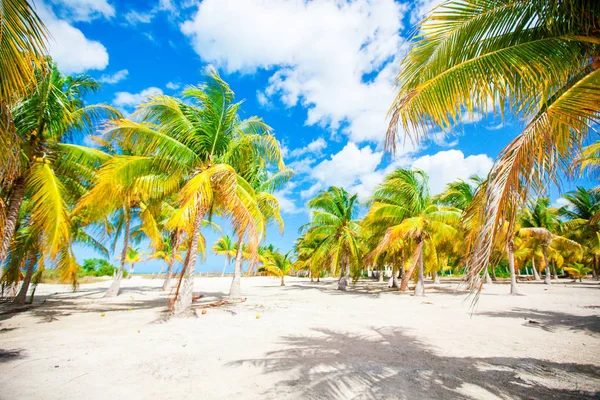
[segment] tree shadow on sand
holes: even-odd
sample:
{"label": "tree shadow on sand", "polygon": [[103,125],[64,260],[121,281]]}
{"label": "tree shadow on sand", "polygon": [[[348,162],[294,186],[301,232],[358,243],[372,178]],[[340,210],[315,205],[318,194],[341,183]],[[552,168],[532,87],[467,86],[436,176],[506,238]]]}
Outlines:
{"label": "tree shadow on sand", "polygon": [[437,355],[423,343],[397,329],[375,329],[368,335],[360,335],[324,329],[314,329],[316,336],[289,336],[283,338],[284,349],[268,353],[261,359],[240,360],[229,364],[235,366],[250,365],[261,368],[275,379],[285,373],[296,378],[277,382],[262,396],[268,398],[347,399],[481,399],[485,398],[568,399],[597,398],[600,385],[597,366],[552,362],[530,358],[513,358],[503,357],[481,358],[468,357],[464,358]]}
{"label": "tree shadow on sand", "polygon": [[562,329],[574,331],[581,331],[590,334],[596,335],[600,334],[600,316],[596,315],[589,315],[585,316],[569,314],[560,312],[519,308],[515,308],[510,311],[505,311],[478,313],[478,315],[503,318],[512,318],[523,319],[526,326],[534,328],[542,329],[549,332],[553,332]]}

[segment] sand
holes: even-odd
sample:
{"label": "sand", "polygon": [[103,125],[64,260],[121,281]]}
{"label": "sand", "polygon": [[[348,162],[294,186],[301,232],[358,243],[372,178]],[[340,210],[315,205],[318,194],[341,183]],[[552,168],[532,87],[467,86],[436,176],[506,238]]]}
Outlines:
{"label": "sand", "polygon": [[[77,294],[60,285],[39,285],[35,306],[23,312],[0,315],[0,399],[425,399],[539,399],[600,398],[600,285],[596,282],[573,283],[565,281],[548,286],[536,282],[519,285],[524,296],[509,296],[507,284],[487,285],[474,312],[465,301],[465,294],[455,292],[456,284],[444,282],[434,290],[429,283],[425,298],[387,290],[384,284],[361,281],[347,293],[337,292],[333,279],[319,284],[298,278],[288,278],[286,287],[280,287],[278,278],[243,278],[242,286],[247,302],[213,308],[190,318],[165,318],[165,293],[159,289],[163,281],[136,277],[125,281],[120,297],[110,300],[100,298],[109,282],[81,285]],[[196,278],[195,290],[204,294],[203,305],[223,298],[231,278]]]}

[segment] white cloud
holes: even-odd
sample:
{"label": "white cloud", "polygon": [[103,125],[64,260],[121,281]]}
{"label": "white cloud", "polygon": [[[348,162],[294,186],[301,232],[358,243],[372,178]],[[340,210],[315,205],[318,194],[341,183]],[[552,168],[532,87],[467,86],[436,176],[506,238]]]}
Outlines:
{"label": "white cloud", "polygon": [[420,22],[424,18],[430,14],[433,9],[446,1],[447,0],[417,0],[414,5],[413,9],[411,13],[411,24],[416,24]]}
{"label": "white cloud", "polygon": [[125,19],[129,25],[136,25],[140,23],[146,24],[151,22],[154,17],[154,13],[152,11],[146,12],[141,12],[134,10],[125,13]]}
{"label": "white cloud", "polygon": [[129,73],[127,69],[123,69],[111,75],[105,74],[102,75],[99,80],[102,83],[110,84],[114,84],[126,79]]}
{"label": "white cloud", "polygon": [[83,21],[88,22],[97,18],[104,18],[108,19],[115,16],[115,8],[105,0],[49,0],[59,9],[58,13],[61,17],[70,21]]}
{"label": "white cloud", "polygon": [[169,82],[166,84],[166,88],[173,90],[176,90],[180,88],[182,84],[174,82]]}
{"label": "white cloud", "polygon": [[150,87],[136,94],[128,92],[117,92],[113,101],[113,104],[117,107],[132,108],[146,100],[148,97],[163,94],[162,90],[156,87]]}
{"label": "white cloud", "polygon": [[45,24],[51,35],[48,45],[48,49],[49,53],[58,65],[62,72],[69,74],[74,73],[80,73],[90,70],[103,70],[108,65],[109,57],[106,48],[98,41],[89,40],[80,30],[74,27],[64,20],[58,18],[49,6],[40,1],[37,4],[36,11]]}
{"label": "white cloud", "polygon": [[429,183],[432,195],[442,192],[446,184],[457,179],[461,179],[465,180],[473,175],[477,175],[485,177],[493,166],[493,160],[485,154],[473,155],[465,157],[462,151],[458,150],[449,150],[445,151],[441,151],[433,155],[426,155],[418,158],[412,162],[412,166],[424,170],[429,176]]}
{"label": "white cloud", "polygon": [[[196,51],[203,59],[232,72],[250,73],[258,69],[273,70],[268,85],[258,99],[264,105],[269,98],[280,100],[288,108],[299,104],[308,109],[306,124],[328,126],[334,133],[341,129],[353,142],[371,141],[380,142],[387,127],[386,114],[394,96],[393,81],[398,61],[406,49],[406,43],[399,33],[406,6],[392,0],[342,2],[334,0],[293,1],[279,0],[203,0],[193,18],[181,24],[181,32],[189,36]],[[252,24],[236,23],[236,29],[230,29],[232,21],[243,21],[252,20]]]}
{"label": "white cloud", "polygon": [[278,200],[281,212],[288,214],[298,214],[304,212],[303,208],[297,206],[295,200],[291,199],[292,193],[292,189],[296,186],[290,183],[283,189],[275,192],[273,194]]}
{"label": "white cloud", "polygon": [[328,159],[321,162],[310,170],[310,178],[316,182],[312,187],[301,192],[301,197],[306,198],[315,194],[318,190],[325,189],[330,186],[337,186],[342,187],[351,192],[355,189],[360,189],[360,194],[362,198],[368,196],[366,183],[373,180],[372,174],[373,174],[381,162],[383,152],[373,151],[370,146],[366,146],[359,148],[354,142],[349,142],[341,151],[333,155]]}
{"label": "white cloud", "polygon": [[305,154],[310,154],[314,155],[318,157],[322,155],[322,150],[327,147],[327,142],[322,138],[317,138],[304,147],[295,149],[289,152],[289,157],[294,158],[299,157]]}
{"label": "white cloud", "polygon": [[564,206],[570,206],[571,204],[568,200],[562,197],[558,197],[551,205],[551,207],[556,208],[560,208]]}

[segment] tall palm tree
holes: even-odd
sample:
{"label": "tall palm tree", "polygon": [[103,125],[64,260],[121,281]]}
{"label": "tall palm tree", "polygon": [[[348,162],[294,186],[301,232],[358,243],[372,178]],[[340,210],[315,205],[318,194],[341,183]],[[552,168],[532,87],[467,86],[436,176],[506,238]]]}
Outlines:
{"label": "tall palm tree", "polygon": [[346,290],[351,265],[357,268],[361,258],[359,242],[360,238],[360,224],[356,217],[358,210],[357,194],[351,195],[345,190],[337,187],[331,187],[327,190],[324,190],[308,202],[308,207],[311,211],[311,221],[300,229],[305,232],[305,239],[309,242],[315,242],[315,248],[311,258],[311,263],[331,266],[332,273],[339,272],[338,290]]}
{"label": "tall palm tree", "polygon": [[526,124],[524,130],[503,150],[489,175],[485,194],[480,201],[481,216],[476,239],[468,265],[469,278],[476,283],[481,281],[480,273],[487,265],[502,224],[514,224],[517,212],[530,189],[542,191],[548,178],[554,177],[559,167],[567,168],[588,134],[590,127],[598,122],[600,107],[600,34],[597,29],[600,19],[600,2],[589,0],[488,0],[446,1],[420,24],[418,33],[409,52],[401,65],[397,80],[399,88],[391,109],[391,118],[386,141],[387,148],[393,151],[396,145],[398,126],[418,140],[436,128],[446,130],[459,121],[463,115],[492,111],[504,117],[506,107]]}
{"label": "tall palm tree", "polygon": [[225,261],[222,272],[221,277],[224,277],[227,267],[236,254],[236,250],[235,245],[231,238],[227,235],[220,238],[213,246],[212,249],[213,253],[220,255],[225,256]]}
{"label": "tall palm tree", "polygon": [[24,198],[28,198],[30,214],[29,223],[33,234],[40,238],[39,245],[44,255],[73,271],[76,264],[70,248],[71,238],[70,208],[87,189],[92,181],[95,171],[109,156],[101,151],[72,143],[75,133],[91,132],[99,118],[103,116],[111,117],[119,115],[117,111],[106,105],[84,105],[83,98],[87,93],[98,90],[99,84],[86,75],[63,76],[52,62],[48,71],[37,71],[35,85],[27,95],[14,103],[11,109],[16,133],[19,137],[21,163],[10,186],[4,189],[2,195],[10,200],[0,250],[0,262],[6,258],[13,237]]}
{"label": "tall palm tree", "polygon": [[161,198],[178,193],[177,210],[165,226],[168,230],[181,229],[185,231],[188,250],[182,271],[183,277],[177,290],[173,309],[175,313],[186,312],[191,308],[194,276],[203,219],[208,213],[216,213],[231,217],[234,231],[245,234],[255,243],[256,234],[253,215],[238,196],[238,175],[229,163],[238,155],[232,151],[238,141],[246,142],[266,159],[270,160],[277,142],[270,133],[270,128],[255,116],[242,121],[238,115],[241,103],[234,103],[234,93],[213,68],[209,69],[203,84],[197,87],[188,87],[182,92],[187,101],[168,96],[156,96],[139,106],[135,116],[139,121],[122,119],[109,126],[107,133],[109,139],[130,143],[135,152],[132,156],[115,157],[122,168],[122,172],[114,177],[116,184],[136,188],[146,199]]}
{"label": "tall palm tree", "polygon": [[483,179],[477,176],[471,176],[467,182],[461,179],[448,183],[445,189],[442,193],[435,197],[436,200],[445,205],[457,208],[464,211],[473,202],[478,188],[482,183]]}
{"label": "tall palm tree", "polygon": [[418,276],[415,288],[415,295],[424,296],[424,259],[426,254],[431,261],[431,268],[436,269],[440,264],[438,258],[436,245],[447,239],[452,238],[457,234],[456,226],[459,222],[461,213],[458,209],[451,207],[445,207],[434,204],[433,200],[429,193],[428,178],[425,172],[420,170],[398,169],[388,175],[383,182],[376,190],[373,196],[373,203],[365,219],[365,224],[376,225],[381,225],[385,227],[385,233],[375,250],[376,255],[400,240],[411,240],[414,244],[411,266],[402,279],[401,290],[405,289],[415,269],[418,264]]}

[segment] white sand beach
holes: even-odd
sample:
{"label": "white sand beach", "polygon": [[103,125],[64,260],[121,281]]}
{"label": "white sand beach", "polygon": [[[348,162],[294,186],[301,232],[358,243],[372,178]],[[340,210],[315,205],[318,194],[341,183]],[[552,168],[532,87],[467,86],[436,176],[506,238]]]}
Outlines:
{"label": "white sand beach", "polygon": [[[166,319],[165,293],[160,291],[161,280],[136,277],[124,281],[121,296],[109,300],[100,298],[109,282],[82,285],[75,294],[63,285],[39,285],[35,306],[23,312],[2,314],[0,324],[0,399],[303,399],[504,399],[597,398],[600,394],[600,285],[596,282],[573,283],[565,281],[548,286],[538,283],[520,284],[524,296],[509,296],[506,283],[486,287],[474,312],[462,293],[455,293],[456,283],[442,283],[437,290],[429,288],[423,298],[388,290],[384,284],[362,281],[345,293],[336,291],[334,280],[314,284],[306,279],[289,278],[286,287],[280,287],[278,278],[243,278],[243,288],[247,302],[211,308],[204,315],[198,308],[197,317]],[[196,278],[196,291],[205,295],[197,304],[207,304],[225,297],[231,278]]]}

